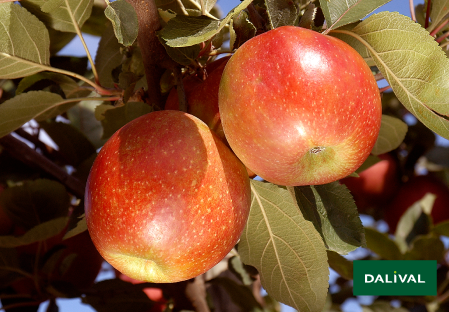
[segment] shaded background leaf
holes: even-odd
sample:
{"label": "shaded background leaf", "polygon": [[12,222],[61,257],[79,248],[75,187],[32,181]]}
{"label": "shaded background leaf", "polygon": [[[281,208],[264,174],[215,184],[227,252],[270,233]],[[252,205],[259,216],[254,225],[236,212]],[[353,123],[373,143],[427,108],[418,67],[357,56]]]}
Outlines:
{"label": "shaded background leaf", "polygon": [[42,65],[49,65],[50,55],[49,46],[50,48],[49,34],[44,24],[26,10],[17,4],[10,2],[8,3],[0,3],[0,78],[7,79],[11,79],[18,78],[34,74],[43,70]]}
{"label": "shaded background leaf", "polygon": [[397,148],[403,141],[407,132],[408,128],[407,124],[397,118],[387,115],[382,115],[381,126],[379,134],[371,153],[375,155],[383,154],[393,150]]}
{"label": "shaded background leaf", "polygon": [[301,311],[321,311],[325,304],[328,286],[328,276],[329,272],[325,247],[320,236],[311,223],[303,218],[288,191],[278,186],[268,183],[251,180],[252,194],[252,204],[249,218],[240,241],[238,250],[243,262],[257,268],[260,274],[262,285],[272,297]]}

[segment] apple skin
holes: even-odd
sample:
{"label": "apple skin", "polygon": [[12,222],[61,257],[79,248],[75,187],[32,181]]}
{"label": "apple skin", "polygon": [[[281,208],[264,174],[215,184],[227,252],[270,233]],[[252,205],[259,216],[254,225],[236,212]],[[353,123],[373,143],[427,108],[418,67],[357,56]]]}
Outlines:
{"label": "apple skin", "polygon": [[449,187],[437,178],[428,175],[413,177],[408,181],[402,185],[396,195],[386,208],[385,211],[384,219],[389,226],[390,233],[395,233],[397,224],[404,212],[416,202],[420,200],[428,193],[436,194],[436,198],[432,210],[431,215],[434,225],[449,219]]}
{"label": "apple skin", "polygon": [[381,160],[377,163],[363,171],[359,173],[359,177],[348,177],[339,181],[349,189],[353,196],[357,207],[360,212],[367,212],[370,208],[383,206],[389,202],[394,197],[400,186],[400,178],[398,172],[398,165],[394,157],[389,154],[383,154],[378,156]]}
{"label": "apple skin", "polygon": [[[223,71],[230,57],[224,57],[207,65],[206,70],[208,75],[206,79],[202,80],[198,75],[190,75],[183,79],[184,87],[187,103],[187,113],[188,113],[200,119],[204,122],[225,142],[225,139],[221,123],[218,105],[218,94],[219,86]],[[165,105],[165,109],[170,110],[179,110],[179,100],[176,88],[173,88],[169,94]]]}
{"label": "apple skin", "polygon": [[344,178],[356,170],[368,156],[377,138],[381,120],[381,100],[376,81],[364,60],[355,50],[341,40],[299,27],[283,26],[254,37],[243,44],[230,59],[225,68],[219,88],[219,109],[225,135],[232,150],[249,169],[269,182],[282,185],[312,185],[329,183]]}
{"label": "apple skin", "polygon": [[136,280],[158,283],[176,282],[189,279],[204,273],[225,257],[238,241],[248,218],[251,194],[249,180],[245,167],[221,140],[199,119],[189,114],[178,111],[165,110],[151,113],[135,119],[117,131],[103,146],[92,167],[86,186],[85,207],[87,225],[93,241],[99,252],[115,269]]}

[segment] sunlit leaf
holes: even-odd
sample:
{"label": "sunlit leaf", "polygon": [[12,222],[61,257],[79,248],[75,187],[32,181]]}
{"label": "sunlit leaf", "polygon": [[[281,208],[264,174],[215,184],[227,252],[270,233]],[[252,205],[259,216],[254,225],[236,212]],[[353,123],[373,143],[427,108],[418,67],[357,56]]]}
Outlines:
{"label": "sunlit leaf", "polygon": [[118,0],[108,4],[105,10],[105,14],[107,18],[111,21],[113,26],[115,35],[119,43],[125,46],[131,46],[137,38],[138,32],[138,22],[137,15],[135,11],[133,6],[129,3],[123,0]]}
{"label": "sunlit leaf", "polygon": [[74,21],[81,27],[91,14],[94,0],[22,0],[20,4],[41,20],[48,26],[60,31],[67,32],[76,32]]}
{"label": "sunlit leaf", "polygon": [[397,148],[403,141],[407,132],[408,128],[407,124],[397,118],[387,115],[382,115],[381,126],[379,134],[375,144],[371,152],[372,154],[377,155],[383,154],[393,150]]}
{"label": "sunlit leaf", "polygon": [[449,119],[444,116],[449,116],[449,61],[439,45],[430,34],[417,23],[413,22],[410,18],[394,12],[382,12],[368,18],[360,23],[350,31],[344,30],[335,30],[334,33],[343,33],[351,36],[364,44],[368,49],[377,66],[392,88],[400,102],[427,127],[445,138],[449,138]]}
{"label": "sunlit leaf", "polygon": [[0,137],[1,137],[21,127],[23,124],[53,108],[64,103],[63,98],[59,95],[54,93],[42,91],[32,91],[20,94],[11,99],[6,101],[0,105],[0,116],[3,116],[0,120]]}
{"label": "sunlit leaf", "polygon": [[281,26],[294,25],[296,20],[298,17],[298,10],[294,2],[289,0],[265,0],[265,4],[267,8],[267,12],[271,28],[273,29]]}
{"label": "sunlit leaf", "polygon": [[304,219],[287,190],[275,185],[251,180],[252,204],[249,218],[239,244],[239,253],[244,263],[256,267],[260,273],[262,285],[266,289],[270,296],[301,311],[321,311],[325,303],[328,286],[328,267],[326,251],[321,237],[312,224]]}
{"label": "sunlit leaf", "polygon": [[294,196],[305,219],[311,221],[314,225],[316,229],[321,235],[328,249],[335,251],[341,254],[346,254],[361,246],[365,246],[364,230],[354,201],[349,191],[344,185],[335,182],[329,184],[312,186],[288,187],[290,193]]}
{"label": "sunlit leaf", "polygon": [[14,3],[10,2],[8,3],[0,3],[0,78],[9,79],[24,77],[44,70],[41,65],[49,65],[50,52],[49,50],[50,46],[49,35],[45,25],[25,9]]}
{"label": "sunlit leaf", "polygon": [[225,18],[219,21],[205,16],[194,17],[190,16],[178,16],[169,20],[166,26],[159,32],[159,36],[164,40],[169,47],[186,47],[201,43],[211,38],[220,32],[226,25],[230,21],[232,17],[246,8],[253,0],[245,0],[235,8],[229,12]]}
{"label": "sunlit leaf", "polygon": [[325,0],[320,0],[320,4],[326,20],[328,27],[334,29],[342,26],[348,24],[355,22],[363,18],[378,8],[386,3],[390,2],[392,0],[331,0],[333,1]]}

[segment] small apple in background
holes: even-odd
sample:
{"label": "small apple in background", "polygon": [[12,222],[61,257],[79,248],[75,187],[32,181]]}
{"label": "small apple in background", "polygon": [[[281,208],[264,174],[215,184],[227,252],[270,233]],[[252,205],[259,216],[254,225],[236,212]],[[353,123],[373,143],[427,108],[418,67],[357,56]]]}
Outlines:
{"label": "small apple in background", "polygon": [[103,146],[92,167],[86,186],[85,207],[87,225],[93,241],[99,252],[115,269],[136,280],[160,283],[176,282],[189,279],[204,273],[225,257],[238,241],[248,218],[251,195],[249,179],[244,166],[222,141],[199,119],[191,115],[178,111],[165,110],[150,113],[132,121],[117,131]]}
{"label": "small apple in background", "polygon": [[400,180],[397,162],[393,156],[389,154],[383,154],[378,156],[381,160],[365,170],[359,173],[359,177],[348,177],[340,180],[340,183],[344,184],[349,189],[353,196],[357,207],[360,212],[366,212],[373,208],[383,206],[391,200],[398,190],[400,186]]}
{"label": "small apple in background", "polygon": [[225,135],[233,151],[248,168],[267,181],[282,185],[304,185],[329,183],[345,177],[355,171],[367,158],[377,138],[381,120],[381,101],[377,84],[370,69],[361,56],[351,47],[338,39],[299,27],[285,26],[268,31],[245,42],[229,60],[224,70],[219,89],[219,109]]}
{"label": "small apple in background", "polygon": [[428,193],[436,194],[436,198],[432,210],[431,215],[434,224],[436,224],[449,219],[449,187],[437,178],[428,175],[413,177],[404,184],[400,188],[396,195],[386,208],[384,218],[389,226],[390,233],[394,233],[397,225],[404,212],[416,202],[420,200]]}
{"label": "small apple in background", "polygon": [[[205,80],[197,75],[190,75],[183,79],[184,87],[187,103],[187,113],[188,113],[204,121],[224,142],[225,140],[220,118],[218,104],[218,90],[222,74],[227,62],[230,57],[225,57],[208,64],[206,67],[207,76]],[[165,110],[179,110],[179,100],[176,88],[173,88],[169,94],[165,106]]]}

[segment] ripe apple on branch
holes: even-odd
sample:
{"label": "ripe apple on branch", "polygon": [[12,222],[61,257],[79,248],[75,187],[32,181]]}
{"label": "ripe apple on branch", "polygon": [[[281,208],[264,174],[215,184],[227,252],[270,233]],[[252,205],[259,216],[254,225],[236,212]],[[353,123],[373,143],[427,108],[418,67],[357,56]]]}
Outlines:
{"label": "ripe apple on branch", "polygon": [[[12,172],[0,171],[0,182],[12,190],[43,177],[66,186],[70,199],[67,206],[79,207],[71,218],[69,234],[89,235],[101,255],[118,270],[134,280],[164,283],[183,281],[197,288],[198,276],[211,268],[235,246],[240,266],[228,265],[238,282],[221,277],[205,281],[204,288],[219,285],[242,310],[276,309],[269,299],[256,301],[248,287],[258,279],[271,297],[302,311],[322,311],[328,301],[334,302],[333,310],[352,295],[346,288],[328,296],[329,266],[350,280],[351,263],[342,256],[360,247],[374,246],[373,235],[366,235],[353,199],[362,211],[365,200],[370,205],[380,197],[363,194],[361,200],[348,181],[365,182],[364,173],[376,169],[376,165],[360,173],[359,179],[350,177],[372,155],[386,154],[402,144],[407,126],[395,116],[404,116],[405,109],[416,116],[418,123],[449,139],[447,72],[449,65],[442,48],[447,45],[447,13],[433,1],[428,1],[423,23],[389,11],[370,15],[382,3],[363,0],[351,5],[343,0],[310,2],[269,0],[261,1],[244,0],[224,16],[218,16],[214,1],[186,1],[122,0],[101,2],[65,0],[56,7],[46,3],[32,4],[28,1],[0,3],[0,19],[9,26],[0,35],[0,100],[0,138],[0,156],[7,154],[34,169],[25,175],[15,166]],[[151,308],[148,297],[136,293],[136,303],[124,298],[140,286],[116,279],[99,282],[82,293],[83,301],[100,310],[112,307],[107,294],[114,293],[117,306],[138,310],[139,301]],[[59,57],[53,54],[76,33],[82,41],[84,31],[101,37],[95,61],[86,47],[87,61]],[[411,303],[444,306],[446,282],[441,278],[442,296],[415,301],[399,298],[402,305],[412,309]],[[381,93],[390,88],[401,105],[382,116]],[[5,218],[2,247],[29,234],[13,231]],[[423,251],[406,241],[397,257],[423,257]],[[430,228],[427,236],[417,237],[417,247],[439,241]],[[39,135],[45,129],[58,148],[50,149]],[[201,307],[191,303],[199,311],[210,311],[204,290]],[[12,207],[9,215],[28,215],[31,210]],[[50,266],[54,249],[41,250],[51,259],[35,265]],[[248,169],[263,178],[263,182],[248,179]],[[440,267],[446,269],[440,248],[435,248]],[[380,90],[376,82],[385,78],[389,86]],[[181,306],[167,298],[169,308],[181,310]],[[29,273],[20,263],[13,270]],[[376,235],[375,244],[390,237]],[[10,284],[9,273],[0,278]],[[52,226],[41,226],[47,232]]]}

